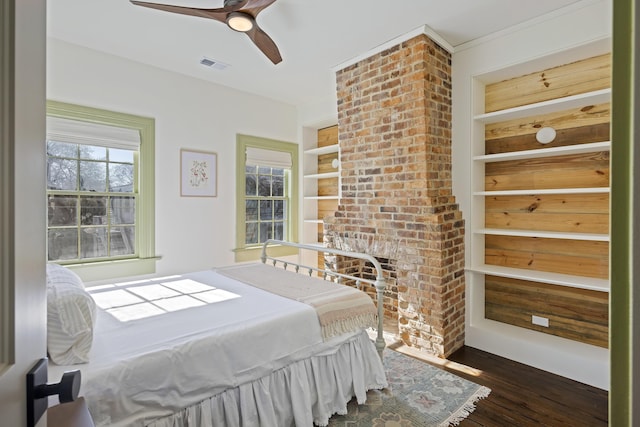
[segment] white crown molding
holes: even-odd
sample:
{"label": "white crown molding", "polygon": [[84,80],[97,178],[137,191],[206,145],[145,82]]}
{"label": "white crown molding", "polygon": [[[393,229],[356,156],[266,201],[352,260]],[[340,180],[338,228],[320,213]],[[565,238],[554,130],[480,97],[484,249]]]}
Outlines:
{"label": "white crown molding", "polygon": [[454,47],[441,36],[427,25],[423,25],[402,35],[390,40],[367,51],[335,66],[331,68],[331,71],[336,72],[390,48],[400,44],[417,36],[421,35],[425,35],[435,42],[451,54],[454,52]]}

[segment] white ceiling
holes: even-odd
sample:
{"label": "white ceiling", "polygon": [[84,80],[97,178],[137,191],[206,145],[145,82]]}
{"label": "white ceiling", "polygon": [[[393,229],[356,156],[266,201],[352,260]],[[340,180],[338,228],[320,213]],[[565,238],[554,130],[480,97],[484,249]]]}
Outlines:
{"label": "white ceiling", "polygon": [[[303,0],[278,0],[259,14],[257,21],[279,47],[284,61],[275,66],[256,48],[246,35],[232,31],[219,21],[169,13],[136,6],[125,0],[50,0],[48,4],[48,36],[61,40],[281,101],[295,105],[312,104],[335,93],[334,67],[405,34],[427,25],[453,47],[545,14],[573,3],[589,3],[590,0]],[[212,8],[222,7],[223,0],[152,0],[175,5]],[[226,70],[215,70],[198,64],[204,56],[231,65]]]}

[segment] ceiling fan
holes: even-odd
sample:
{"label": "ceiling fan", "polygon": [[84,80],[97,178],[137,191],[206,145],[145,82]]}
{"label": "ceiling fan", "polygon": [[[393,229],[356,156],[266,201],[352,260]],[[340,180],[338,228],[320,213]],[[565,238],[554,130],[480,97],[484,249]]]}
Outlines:
{"label": "ceiling fan", "polygon": [[258,25],[256,21],[257,15],[264,9],[277,0],[224,0],[224,7],[211,9],[187,7],[137,1],[131,0],[133,4],[145,7],[176,13],[212,19],[225,23],[233,30],[246,33],[258,48],[276,65],[283,60],[275,43]]}

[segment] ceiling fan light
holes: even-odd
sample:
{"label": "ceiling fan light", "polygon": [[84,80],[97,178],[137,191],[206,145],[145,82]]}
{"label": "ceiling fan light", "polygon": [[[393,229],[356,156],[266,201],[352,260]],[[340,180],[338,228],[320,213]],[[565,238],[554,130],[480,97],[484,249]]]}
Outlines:
{"label": "ceiling fan light", "polygon": [[229,27],[234,30],[240,32],[247,32],[251,30],[254,26],[254,22],[252,17],[246,14],[239,12],[234,12],[229,14],[226,22]]}

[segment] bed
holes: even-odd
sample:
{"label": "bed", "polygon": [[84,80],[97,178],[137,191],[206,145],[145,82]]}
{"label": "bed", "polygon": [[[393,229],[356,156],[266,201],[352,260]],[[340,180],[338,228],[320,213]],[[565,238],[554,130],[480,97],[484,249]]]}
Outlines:
{"label": "bed", "polygon": [[[382,334],[382,300],[384,281],[378,260],[368,255],[277,241],[268,241],[263,246],[262,263],[243,264],[180,275],[87,287],[86,291],[96,306],[90,340],[90,348],[79,364],[63,357],[48,365],[50,381],[57,382],[64,371],[79,369],[82,375],[81,395],[86,399],[96,426],[204,427],[209,426],[326,426],[332,414],[346,414],[346,403],[354,397],[363,404],[368,390],[385,388],[387,383],[381,359],[384,342]],[[375,281],[284,262],[270,256],[268,248],[274,245],[285,245],[359,259],[371,263],[377,270]],[[377,308],[369,296],[351,287],[336,283],[345,280],[371,283],[377,289]],[[377,329],[375,345],[369,336],[371,326]],[[325,280],[315,277],[319,271],[324,276]]]}

